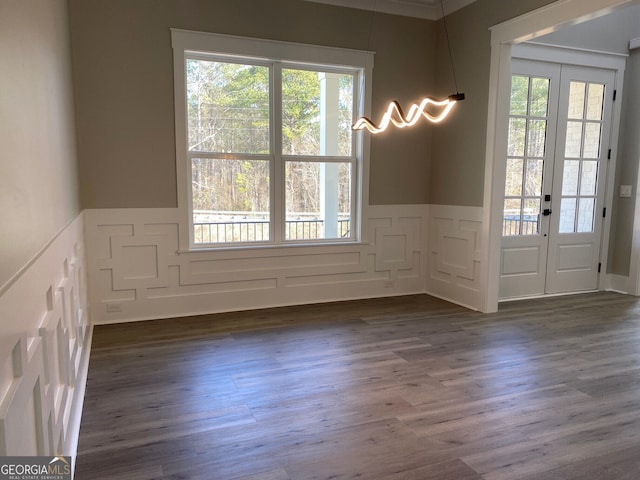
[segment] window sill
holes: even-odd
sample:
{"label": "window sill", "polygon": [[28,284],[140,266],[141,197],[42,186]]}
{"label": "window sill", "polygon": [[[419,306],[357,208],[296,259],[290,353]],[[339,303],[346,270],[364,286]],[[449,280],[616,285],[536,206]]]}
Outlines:
{"label": "window sill", "polygon": [[360,241],[344,241],[346,242],[324,243],[284,244],[252,245],[244,245],[230,246],[228,245],[216,247],[209,246],[205,247],[195,247],[186,249],[182,248],[177,251],[178,255],[186,254],[220,252],[235,252],[255,250],[263,250],[267,251],[295,249],[310,248],[314,249],[321,248],[334,248],[355,247],[368,245],[368,243]]}

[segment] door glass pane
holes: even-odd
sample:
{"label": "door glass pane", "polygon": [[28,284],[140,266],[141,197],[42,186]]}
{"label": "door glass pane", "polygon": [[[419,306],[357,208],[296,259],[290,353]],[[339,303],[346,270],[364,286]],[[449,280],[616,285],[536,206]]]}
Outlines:
{"label": "door glass pane", "polygon": [[562,195],[565,196],[577,195],[578,191],[578,184],[579,174],[580,160],[564,160],[563,176],[562,191]]}
{"label": "door glass pane", "polygon": [[600,146],[601,132],[600,123],[593,123],[589,122],[585,124],[585,133],[583,154],[583,158],[599,158],[600,150]]}
{"label": "door glass pane", "polygon": [[522,235],[533,235],[539,233],[540,202],[540,199],[525,199],[524,201],[522,231]]}
{"label": "door glass pane", "polygon": [[543,160],[539,159],[527,159],[527,165],[525,187],[525,196],[542,196],[543,165]]}
{"label": "door glass pane", "polygon": [[549,107],[548,103],[550,79],[520,75],[512,75],[512,84],[509,127],[507,167],[506,166],[504,221],[503,229],[504,235],[536,235],[540,233],[540,210],[542,203],[544,162],[545,158]]}
{"label": "door glass pane", "polygon": [[559,233],[571,233],[575,232],[576,201],[576,198],[562,198],[561,203],[560,217],[559,226]]}
{"label": "door glass pane", "polygon": [[504,203],[503,220],[503,235],[508,236],[520,235],[520,216],[522,204],[522,200],[520,198],[516,199],[506,199]]}
{"label": "door glass pane", "polygon": [[354,86],[353,75],[304,70],[282,69],[282,147],[284,155],[350,156],[352,143],[353,91]]}
{"label": "door glass pane", "polygon": [[186,64],[188,137],[188,149],[194,151],[237,153],[268,154],[270,134],[269,125],[269,67],[189,59]]}
{"label": "door glass pane", "polygon": [[514,75],[512,79],[510,107],[510,115],[527,115],[529,77]]}
{"label": "door glass pane", "polygon": [[549,79],[543,78],[532,78],[531,85],[531,98],[530,115],[538,117],[546,117],[548,108]]}
{"label": "door glass pane", "polygon": [[565,147],[565,157],[570,158],[579,158],[581,153],[582,133],[582,122],[567,122],[566,144]]}
{"label": "door glass pane", "polygon": [[508,156],[524,156],[525,146],[526,124],[526,120],[523,118],[510,118],[509,125]]}
{"label": "door glass pane", "polygon": [[523,159],[507,159],[507,166],[505,186],[505,196],[522,196],[523,172]]}
{"label": "door glass pane", "polygon": [[269,241],[270,202],[269,181],[269,161],[227,159],[193,158],[192,163],[192,194],[194,237],[194,243],[200,244]]}
{"label": "door glass pane", "polygon": [[545,151],[546,128],[547,120],[529,120],[528,145],[528,157],[544,157]]}
{"label": "door glass pane", "polygon": [[570,82],[569,102],[568,113],[568,118],[573,119],[583,119],[584,115],[584,105],[586,85],[584,82]]}
{"label": "door glass pane", "polygon": [[580,198],[579,202],[579,206],[577,228],[577,232],[592,232],[594,223],[594,211],[595,205],[594,198]]}
{"label": "door glass pane", "polygon": [[597,181],[598,161],[582,161],[582,169],[580,187],[580,195],[587,196],[595,196],[596,192]]}
{"label": "door glass pane", "polygon": [[587,105],[587,111],[586,120],[595,120],[599,121],[602,120],[603,107],[604,93],[604,85],[600,84],[589,84],[588,92]]}
{"label": "door glass pane", "polygon": [[351,163],[309,162],[286,162],[285,174],[286,190],[286,224],[285,239],[290,240],[302,240],[351,237]]}

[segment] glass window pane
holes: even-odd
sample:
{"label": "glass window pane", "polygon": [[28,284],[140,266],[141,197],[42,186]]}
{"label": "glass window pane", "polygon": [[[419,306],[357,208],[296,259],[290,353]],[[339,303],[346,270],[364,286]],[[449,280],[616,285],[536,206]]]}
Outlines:
{"label": "glass window pane", "polygon": [[597,181],[598,163],[597,161],[582,161],[582,168],[580,188],[580,195],[587,196],[595,196],[596,192]]}
{"label": "glass window pane", "polygon": [[353,75],[302,70],[282,69],[282,128],[283,154],[291,155],[351,156],[353,112],[353,90],[354,86]]}
{"label": "glass window pane", "polygon": [[192,163],[192,202],[193,208],[194,244],[269,241],[270,202],[269,181],[269,161],[215,159],[205,158],[193,158]]}
{"label": "glass window pane", "polygon": [[528,159],[527,162],[525,189],[525,196],[536,196],[538,197],[542,195],[543,165],[543,160],[535,159]]}
{"label": "glass window pane", "polygon": [[188,138],[188,150],[195,151],[264,154],[269,153],[269,67],[189,59],[186,63]]}
{"label": "glass window pane", "polygon": [[509,236],[520,235],[521,213],[522,199],[506,199],[504,203],[503,220],[503,236]]}
{"label": "glass window pane", "polygon": [[529,120],[528,143],[528,157],[544,157],[545,151],[546,130],[547,120]]}
{"label": "glass window pane", "polygon": [[594,198],[579,198],[579,208],[577,226],[577,232],[592,232],[594,225],[594,211],[595,205]]}
{"label": "glass window pane", "polygon": [[335,238],[351,238],[351,163],[295,162],[287,162],[285,170],[286,196],[286,222],[285,239],[290,240],[301,240]]}
{"label": "glass window pane", "polygon": [[530,235],[539,234],[540,203],[540,199],[525,199],[524,204],[522,222],[522,235]]}
{"label": "glass window pane", "polygon": [[559,233],[571,233],[575,232],[576,203],[576,198],[562,198],[559,225]]}
{"label": "glass window pane", "polygon": [[601,123],[592,123],[588,122],[585,126],[585,133],[583,153],[583,158],[599,158],[600,152],[601,128]]}
{"label": "glass window pane", "polygon": [[527,112],[529,81],[529,77],[525,76],[513,75],[512,78],[510,112],[511,115],[526,115]]}
{"label": "glass window pane", "polygon": [[532,78],[531,85],[531,97],[530,116],[545,117],[547,116],[548,95],[549,87],[549,79],[543,78]]}
{"label": "glass window pane", "polygon": [[578,191],[578,184],[579,174],[580,160],[565,160],[564,163],[563,173],[562,194],[564,196],[568,196],[577,195]]}
{"label": "glass window pane", "polygon": [[600,84],[589,84],[588,90],[587,105],[587,113],[586,118],[589,120],[602,120],[602,115],[604,96],[604,85]]}
{"label": "glass window pane", "polygon": [[568,118],[573,119],[583,119],[584,115],[584,107],[586,84],[583,82],[570,82],[569,102],[568,111]]}
{"label": "glass window pane", "polygon": [[507,165],[505,187],[505,196],[522,196],[523,172],[523,159],[507,159]]}
{"label": "glass window pane", "polygon": [[525,146],[526,120],[522,118],[510,118],[509,125],[508,156],[524,156]]}
{"label": "glass window pane", "polygon": [[572,158],[580,158],[582,139],[582,122],[567,122],[566,144],[565,147],[565,157]]}

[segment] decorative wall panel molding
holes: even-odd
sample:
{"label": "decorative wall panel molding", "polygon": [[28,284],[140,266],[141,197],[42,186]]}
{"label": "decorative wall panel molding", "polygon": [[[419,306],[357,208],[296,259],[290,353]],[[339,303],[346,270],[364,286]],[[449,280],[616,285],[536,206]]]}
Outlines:
{"label": "decorative wall panel molding", "polygon": [[485,287],[482,282],[481,272],[482,250],[481,240],[482,222],[482,208],[478,207],[450,206],[442,205],[429,205],[429,272],[427,280],[427,293],[476,310],[481,309]]}
{"label": "decorative wall panel molding", "polygon": [[2,334],[0,338],[0,455],[30,456],[35,455],[66,455],[75,456],[86,380],[91,332],[88,314],[83,235],[83,219],[81,214],[67,226],[0,297],[0,327]]}
{"label": "decorative wall panel molding", "polygon": [[179,223],[177,209],[118,209],[85,211],[86,234],[92,319],[96,324],[288,305],[418,293],[424,293],[427,261],[427,207],[423,205],[406,206],[369,206],[363,226],[366,235],[362,243],[319,246],[304,246],[179,252],[178,243]]}
{"label": "decorative wall panel molding", "polygon": [[426,270],[426,207],[419,205],[406,206],[374,206],[367,208],[368,216],[363,223],[366,235],[363,243],[319,246],[304,246],[179,252],[178,245],[178,209],[122,209],[85,211],[87,249],[92,317],[94,323],[106,323],[298,304],[313,303],[371,297],[423,293]]}

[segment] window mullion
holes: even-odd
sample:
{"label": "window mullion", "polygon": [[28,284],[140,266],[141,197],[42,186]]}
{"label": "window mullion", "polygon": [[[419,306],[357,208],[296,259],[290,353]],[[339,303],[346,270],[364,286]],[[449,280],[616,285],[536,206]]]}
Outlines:
{"label": "window mullion", "polygon": [[271,109],[270,120],[272,136],[271,141],[272,156],[271,175],[272,209],[271,226],[272,238],[275,243],[282,243],[285,237],[285,194],[284,175],[285,169],[282,151],[282,65],[279,63],[274,63],[272,69],[271,96]]}

